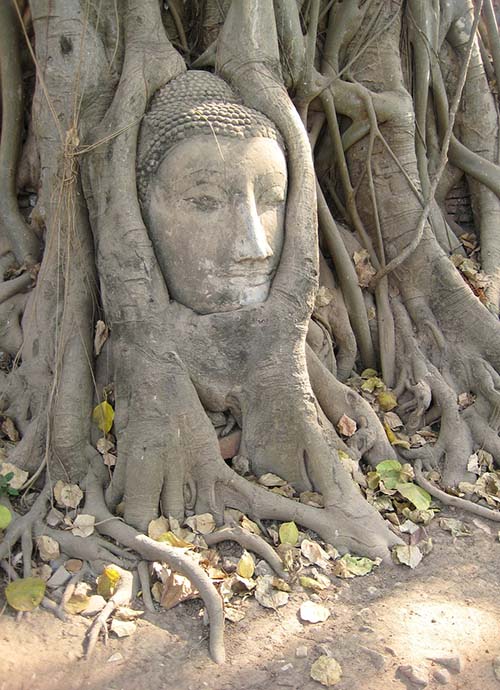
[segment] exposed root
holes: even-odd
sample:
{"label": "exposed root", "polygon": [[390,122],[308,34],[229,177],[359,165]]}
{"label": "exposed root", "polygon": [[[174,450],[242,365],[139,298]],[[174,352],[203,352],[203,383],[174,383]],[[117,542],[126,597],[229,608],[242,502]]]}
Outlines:
{"label": "exposed root", "polygon": [[154,603],[151,594],[151,586],[149,570],[149,565],[147,561],[140,561],[138,564],[137,570],[140,582],[142,594],[142,598],[145,609],[149,612],[155,612]]}
{"label": "exposed root", "polygon": [[280,578],[287,580],[289,576],[283,568],[283,563],[269,544],[259,536],[248,532],[237,526],[225,527],[220,530],[204,535],[204,539],[209,547],[224,541],[234,541],[244,548],[255,553],[267,562],[273,569]]}
{"label": "exposed root", "polygon": [[481,506],[477,505],[472,502],[462,498],[450,495],[437,487],[423,476],[422,471],[422,465],[420,460],[416,460],[414,467],[416,483],[424,489],[435,498],[439,499],[444,505],[456,507],[465,511],[481,517],[495,521],[500,523],[500,512]]}
{"label": "exposed root", "polygon": [[116,566],[113,567],[120,573],[120,579],[118,582],[116,590],[100,613],[94,620],[87,632],[85,643],[85,657],[88,658],[92,655],[100,632],[106,629],[107,622],[115,609],[120,606],[125,606],[131,602],[133,591],[133,575],[128,571]]}
{"label": "exposed root", "polygon": [[27,532],[31,533],[34,523],[44,517],[46,509],[50,499],[50,487],[47,483],[44,488],[29,511],[24,516],[15,517],[7,529],[0,545],[0,559],[6,558],[12,548],[18,540],[22,538],[23,534]]}

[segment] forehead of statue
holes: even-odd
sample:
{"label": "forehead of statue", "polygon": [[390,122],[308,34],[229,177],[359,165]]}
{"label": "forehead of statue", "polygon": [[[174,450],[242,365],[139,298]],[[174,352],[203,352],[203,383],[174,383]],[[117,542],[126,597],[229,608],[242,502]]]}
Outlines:
{"label": "forehead of statue", "polygon": [[275,140],[263,137],[239,138],[203,134],[192,137],[177,144],[169,151],[152,180],[152,186],[179,192],[184,188],[193,184],[212,182],[230,187],[245,185],[249,182],[274,185],[278,184],[286,186],[287,180],[287,167],[284,152]]}

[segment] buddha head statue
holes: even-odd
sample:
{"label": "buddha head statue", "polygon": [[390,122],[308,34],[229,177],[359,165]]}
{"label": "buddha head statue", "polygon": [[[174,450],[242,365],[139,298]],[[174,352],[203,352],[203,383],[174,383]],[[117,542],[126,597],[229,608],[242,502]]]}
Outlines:
{"label": "buddha head statue", "polygon": [[287,167],[282,138],[273,123],[261,113],[245,106],[228,84],[211,73],[191,70],[171,81],[156,93],[141,125],[137,161],[137,184],[142,213],[157,255],[171,298],[201,314],[229,311],[264,302],[268,296],[274,274],[278,265],[284,240],[284,227],[287,186]]}

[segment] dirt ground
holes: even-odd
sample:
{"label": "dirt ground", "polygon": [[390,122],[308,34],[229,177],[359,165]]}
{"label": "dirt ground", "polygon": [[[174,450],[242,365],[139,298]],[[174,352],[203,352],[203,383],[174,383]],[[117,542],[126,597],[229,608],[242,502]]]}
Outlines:
{"label": "dirt ground", "polygon": [[309,595],[298,586],[286,606],[276,611],[264,609],[251,597],[246,602],[247,616],[238,624],[227,622],[226,635],[227,664],[218,667],[208,658],[207,629],[202,623],[200,600],[189,601],[171,610],[143,617],[134,636],[118,639],[111,635],[106,646],[101,641],[91,661],[81,659],[82,641],[89,622],[80,616],[72,616],[65,624],[43,609],[31,613],[18,622],[7,607],[0,618],[0,690],[228,690],[270,690],[279,687],[306,690],[317,690],[322,686],[310,678],[310,665],[322,654],[334,656],[343,668],[343,677],[335,687],[341,690],[402,690],[420,687],[399,677],[398,666],[411,665],[429,673],[428,689],[442,687],[432,672],[446,668],[429,658],[460,658],[461,670],[449,675],[446,687],[455,690],[493,690],[500,687],[493,671],[493,661],[500,653],[500,599],[499,595],[500,551],[497,525],[446,509],[442,514],[463,518],[469,525],[473,536],[454,538],[434,520],[428,528],[435,547],[414,572],[404,566],[382,567],[370,575],[345,581],[336,578],[324,601],[333,614],[325,623],[305,624],[299,621],[298,608]]}

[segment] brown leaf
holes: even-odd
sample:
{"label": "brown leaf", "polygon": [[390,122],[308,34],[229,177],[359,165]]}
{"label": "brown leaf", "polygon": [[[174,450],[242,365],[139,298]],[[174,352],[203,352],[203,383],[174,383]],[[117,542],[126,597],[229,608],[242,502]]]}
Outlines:
{"label": "brown leaf", "polygon": [[349,437],[353,435],[356,432],[357,426],[355,421],[344,413],[337,423],[337,428],[342,435]]}
{"label": "brown leaf", "polygon": [[96,324],[94,342],[94,347],[95,355],[98,356],[99,355],[104,344],[109,336],[109,330],[105,323],[100,319]]}

